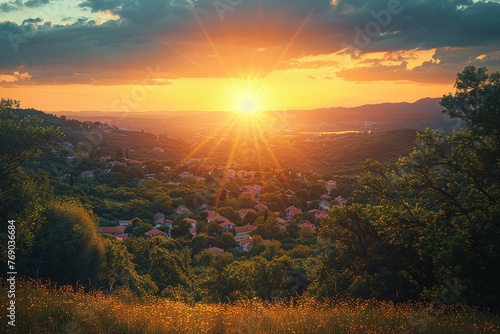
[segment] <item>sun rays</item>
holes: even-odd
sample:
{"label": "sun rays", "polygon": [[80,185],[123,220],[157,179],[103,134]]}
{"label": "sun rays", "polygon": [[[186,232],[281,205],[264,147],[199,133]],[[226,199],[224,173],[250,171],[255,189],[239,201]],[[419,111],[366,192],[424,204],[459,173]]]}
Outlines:
{"label": "sun rays", "polygon": [[[259,170],[265,165],[272,165],[276,169],[282,169],[281,165],[273,151],[272,141],[288,127],[283,117],[267,109],[266,105],[270,105],[271,98],[268,92],[271,87],[266,87],[263,80],[251,78],[238,79],[238,73],[229,73],[229,69],[212,38],[197,13],[193,9],[193,14],[199,27],[218,62],[224,70],[226,75],[230,79],[227,86],[227,94],[223,94],[229,109],[233,109],[232,113],[228,112],[226,121],[204,134],[204,139],[184,158],[183,163],[203,152],[203,156],[214,165],[220,166],[223,170],[222,175],[218,181],[218,192],[216,206],[220,200],[220,196],[228,180],[226,170],[234,168],[239,168],[243,160],[248,161],[252,170]],[[305,25],[310,19],[312,13],[308,13],[291,37],[289,42],[285,44],[282,52],[275,57],[273,69],[278,67],[280,63],[297,39]],[[225,152],[223,161],[216,161],[215,157],[219,151]],[[248,64],[251,68],[253,64]]]}

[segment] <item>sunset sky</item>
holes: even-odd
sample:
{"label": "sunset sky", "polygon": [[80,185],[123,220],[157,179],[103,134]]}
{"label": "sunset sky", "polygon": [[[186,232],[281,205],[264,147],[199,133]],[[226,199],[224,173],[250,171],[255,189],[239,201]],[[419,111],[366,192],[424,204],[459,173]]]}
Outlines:
{"label": "sunset sky", "polygon": [[426,97],[438,97],[453,90],[453,81],[465,65],[487,66],[491,71],[500,69],[500,1],[438,0],[191,0],[0,0],[0,97],[10,97],[21,101],[22,106],[49,111],[90,111],[255,110],[310,109],[337,106],[355,106],[369,103],[413,101]]}

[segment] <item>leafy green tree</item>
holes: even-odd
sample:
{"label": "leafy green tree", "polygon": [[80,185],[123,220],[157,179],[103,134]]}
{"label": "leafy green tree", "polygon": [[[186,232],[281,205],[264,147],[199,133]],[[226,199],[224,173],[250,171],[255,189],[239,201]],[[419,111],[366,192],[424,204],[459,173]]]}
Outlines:
{"label": "leafy green tree", "polygon": [[112,236],[108,238],[104,238],[103,243],[105,250],[105,260],[102,265],[99,275],[100,280],[111,292],[119,288],[130,288],[132,291],[140,296],[153,295],[158,293],[158,289],[157,287],[149,275],[140,276],[136,271],[136,266],[132,261],[132,256],[127,250],[123,243],[119,242]]}
{"label": "leafy green tree", "polygon": [[241,218],[237,211],[231,207],[227,207],[222,207],[217,209],[217,211],[221,216],[225,217],[231,221],[232,222],[240,222],[241,220]]}
{"label": "leafy green tree", "polygon": [[241,225],[253,224],[256,220],[257,218],[257,214],[253,212],[248,212],[243,218],[241,222]]}
{"label": "leafy green tree", "polygon": [[105,251],[102,240],[96,229],[97,223],[92,215],[78,202],[69,199],[49,201],[44,213],[45,219],[42,223],[40,229],[36,235],[36,239],[34,247],[34,253],[38,257],[39,271],[40,275],[61,283],[70,284],[80,281],[85,283],[96,279],[105,256]]}
{"label": "leafy green tree", "polygon": [[171,230],[171,236],[174,238],[185,237],[190,235],[190,231],[189,231],[191,227],[190,223],[187,222],[183,220],[182,220],[175,225],[174,225],[172,229]]}
{"label": "leafy green tree", "polygon": [[[342,263],[337,257],[356,260],[358,265],[342,265],[336,272],[350,274],[342,276],[347,290],[359,287],[368,291],[376,291],[380,279],[391,287],[392,292],[385,295],[407,298],[419,292],[432,298],[449,292],[449,282],[459,281],[466,289],[455,294],[455,299],[496,308],[500,292],[500,286],[495,277],[500,275],[500,228],[498,224],[500,188],[500,171],[498,167],[500,112],[500,73],[488,74],[486,69],[470,66],[458,75],[455,86],[457,90],[455,94],[445,96],[441,101],[445,115],[464,122],[465,128],[458,127],[450,134],[440,134],[428,129],[418,135],[418,145],[410,155],[401,159],[395,164],[385,165],[375,161],[368,161],[364,173],[359,181],[362,190],[354,194],[352,202],[369,203],[369,206],[331,209],[337,214],[322,225],[322,236],[335,242],[336,261],[326,263]],[[338,242],[339,237],[351,235],[350,241]],[[379,278],[375,282],[369,272],[376,272]],[[360,259],[370,260],[370,263],[359,264]],[[345,249],[340,246],[348,243],[352,244]]]}
{"label": "leafy green tree", "polygon": [[[52,197],[53,191],[49,184],[48,174],[40,170],[34,171],[40,157],[43,152],[51,147],[53,143],[62,138],[62,132],[51,127],[44,127],[41,119],[34,116],[23,116],[19,110],[19,102],[9,99],[0,99],[0,215],[1,237],[6,236],[8,220],[15,220],[16,232],[17,260],[17,270],[25,274],[29,273],[31,260],[30,256],[34,240],[34,236],[39,228],[45,203]],[[2,261],[6,260],[6,248],[2,249]]]}

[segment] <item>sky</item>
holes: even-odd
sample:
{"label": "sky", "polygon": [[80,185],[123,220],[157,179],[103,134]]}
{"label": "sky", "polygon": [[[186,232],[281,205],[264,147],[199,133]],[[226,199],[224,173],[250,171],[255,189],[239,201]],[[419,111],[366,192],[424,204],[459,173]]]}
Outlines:
{"label": "sky", "polygon": [[21,100],[21,107],[52,111],[233,111],[308,109],[390,102],[412,102],[425,97],[439,97],[454,90],[453,85],[457,74],[467,65],[486,66],[492,71],[500,70],[500,1],[442,0],[146,0],[0,0],[0,97]]}

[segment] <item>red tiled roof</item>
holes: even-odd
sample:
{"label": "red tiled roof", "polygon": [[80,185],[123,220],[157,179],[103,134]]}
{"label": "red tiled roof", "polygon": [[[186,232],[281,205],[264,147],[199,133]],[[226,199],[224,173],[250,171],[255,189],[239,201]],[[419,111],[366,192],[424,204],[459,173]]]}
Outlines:
{"label": "red tiled roof", "polygon": [[242,216],[244,216],[250,212],[256,213],[257,212],[253,209],[242,209],[237,212]]}
{"label": "red tiled roof", "polygon": [[243,239],[239,241],[240,245],[243,245],[253,243],[253,239],[249,238],[245,238],[247,239]]}
{"label": "red tiled roof", "polygon": [[144,233],[145,235],[149,237],[158,235],[165,236],[169,236],[166,233],[161,231],[156,228],[154,228]]}
{"label": "red tiled roof", "polygon": [[316,226],[310,223],[310,222],[307,222],[303,223],[299,225],[298,224],[299,228],[303,229],[307,229],[313,232],[317,231],[316,230]]}
{"label": "red tiled roof", "polygon": [[247,224],[247,225],[236,227],[235,228],[235,232],[238,233],[244,232],[248,232],[252,231],[256,229],[256,226]]}
{"label": "red tiled roof", "polygon": [[216,247],[210,247],[212,248],[208,248],[208,252],[209,250],[214,256],[218,256],[224,253],[224,249]]}
{"label": "red tiled roof", "polygon": [[221,223],[218,225],[222,228],[229,226],[235,227],[237,226],[233,223],[229,221],[226,221]]}
{"label": "red tiled roof", "polygon": [[124,232],[127,227],[125,226],[114,226],[110,227],[98,227],[97,229],[99,233],[117,234],[121,234],[124,233]]}

